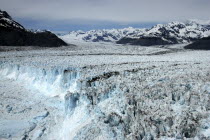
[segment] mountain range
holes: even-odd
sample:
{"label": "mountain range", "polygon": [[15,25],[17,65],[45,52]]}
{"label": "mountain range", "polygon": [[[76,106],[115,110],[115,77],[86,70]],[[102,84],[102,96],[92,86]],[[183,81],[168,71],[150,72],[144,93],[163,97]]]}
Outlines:
{"label": "mountain range", "polygon": [[122,29],[115,29],[93,30],[85,32],[80,30],[81,31],[73,31],[68,34],[59,37],[49,31],[33,31],[25,29],[23,26],[14,20],[12,18],[6,11],[0,11],[0,46],[31,46],[52,47],[65,46],[75,41],[98,42],[110,42],[120,44],[126,44],[146,46],[160,45],[179,44],[191,44],[184,47],[187,49],[206,49],[204,50],[210,49],[210,21],[202,22],[198,20],[192,20],[185,23],[181,22],[173,22],[166,24],[158,24],[148,29],[144,28],[135,28],[131,27]]}
{"label": "mountain range", "polygon": [[66,35],[59,37],[61,38],[67,42],[76,41],[97,42],[112,42],[120,44],[125,44],[140,45],[144,46],[159,45],[175,44],[186,43],[191,43],[196,41],[202,38],[210,36],[210,22],[203,23],[195,20],[193,21],[189,21],[185,23],[181,22],[173,22],[166,24],[159,24],[148,29],[132,28],[132,27],[121,29],[115,29],[93,30],[85,32],[81,31],[73,31]]}

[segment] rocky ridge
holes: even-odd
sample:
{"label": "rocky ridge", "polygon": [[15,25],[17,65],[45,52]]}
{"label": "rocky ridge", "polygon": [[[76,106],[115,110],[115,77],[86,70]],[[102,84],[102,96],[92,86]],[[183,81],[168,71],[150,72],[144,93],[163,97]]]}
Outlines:
{"label": "rocky ridge", "polygon": [[26,29],[21,25],[17,22],[13,20],[9,14],[5,11],[1,11],[0,9],[0,45],[3,46],[33,46],[50,47],[54,47],[65,46],[68,44],[64,42],[64,41],[60,39],[54,34],[49,31],[36,32],[32,32]]}

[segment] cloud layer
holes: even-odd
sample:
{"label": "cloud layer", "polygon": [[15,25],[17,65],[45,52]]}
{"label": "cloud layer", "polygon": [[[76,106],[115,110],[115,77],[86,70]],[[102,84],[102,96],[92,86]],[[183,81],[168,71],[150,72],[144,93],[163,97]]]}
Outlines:
{"label": "cloud layer", "polygon": [[9,12],[13,17],[24,18],[31,18],[35,20],[70,20],[75,19],[102,20],[120,22],[156,22],[181,21],[189,19],[209,19],[210,7],[210,0],[58,0],[0,0],[1,9]]}

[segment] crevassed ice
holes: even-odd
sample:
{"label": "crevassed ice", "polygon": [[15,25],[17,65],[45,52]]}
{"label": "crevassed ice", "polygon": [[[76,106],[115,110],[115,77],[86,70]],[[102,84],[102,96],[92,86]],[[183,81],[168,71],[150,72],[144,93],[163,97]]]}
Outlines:
{"label": "crevassed ice", "polygon": [[67,68],[57,67],[45,69],[43,68],[31,67],[27,66],[11,65],[2,65],[0,68],[0,73],[2,76],[6,76],[7,78],[17,80],[23,82],[26,86],[26,88],[33,89],[35,89],[39,91],[45,95],[53,97],[54,96],[58,96],[62,98],[63,98],[65,94],[69,91],[74,93],[77,89],[77,81],[80,77],[79,73],[79,69],[73,68]]}

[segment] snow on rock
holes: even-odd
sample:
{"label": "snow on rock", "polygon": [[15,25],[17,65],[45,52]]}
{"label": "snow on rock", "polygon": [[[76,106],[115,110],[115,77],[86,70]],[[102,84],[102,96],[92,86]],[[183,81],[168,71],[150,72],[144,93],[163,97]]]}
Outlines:
{"label": "snow on rock", "polygon": [[133,28],[131,27],[122,29],[98,30],[93,30],[85,32],[83,31],[73,31],[66,35],[60,36],[60,38],[67,42],[78,41],[99,42],[115,42],[120,40],[124,38],[139,39],[137,38],[148,37],[154,37],[161,38],[166,41],[170,44],[184,43],[188,43],[200,38],[207,37],[210,35],[210,30],[209,26],[210,26],[209,22],[204,22],[192,20],[185,23],[179,22],[173,22],[166,24],[159,24],[149,29],[145,29]]}
{"label": "snow on rock", "polygon": [[202,25],[210,25],[210,20],[204,20],[194,19],[190,19],[192,20],[188,20],[188,22],[192,22]]}
{"label": "snow on rock", "polygon": [[13,20],[9,14],[5,11],[1,11],[0,9],[0,26],[2,26],[8,28],[16,28],[21,30],[25,30],[25,28],[21,25]]}
{"label": "snow on rock", "polygon": [[81,41],[98,42],[115,42],[122,38],[123,37],[128,35],[137,34],[143,33],[146,29],[137,29],[130,27],[129,28],[121,29],[115,29],[105,30],[107,29],[101,30],[93,30],[85,32],[81,31],[73,31],[66,35],[62,36],[60,36],[60,38],[67,42],[71,43],[73,41]]}

